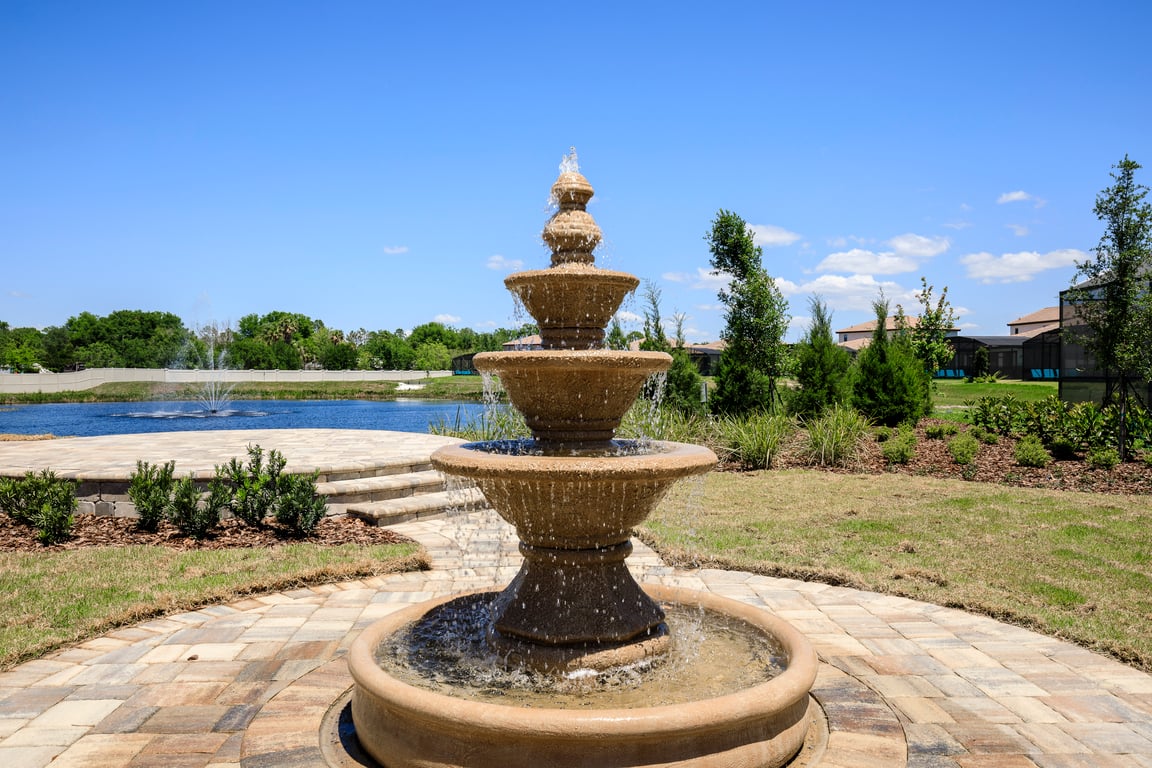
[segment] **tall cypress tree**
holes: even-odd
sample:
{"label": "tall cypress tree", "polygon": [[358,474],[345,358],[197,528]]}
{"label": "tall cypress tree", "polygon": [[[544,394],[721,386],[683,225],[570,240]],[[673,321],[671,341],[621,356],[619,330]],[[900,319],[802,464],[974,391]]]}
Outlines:
{"label": "tall cypress tree", "polygon": [[851,356],[846,350],[836,345],[833,338],[831,314],[818,296],[812,296],[809,301],[812,321],[804,337],[793,351],[794,371],[798,387],[788,399],[790,413],[804,418],[818,416],[827,409],[833,406],[847,403],[851,395],[849,373],[851,366]]}
{"label": "tall cypress tree", "polygon": [[872,304],[876,315],[876,326],[870,344],[859,352],[852,382],[852,403],[855,408],[875,422],[889,426],[896,426],[903,422],[917,423],[931,408],[930,379],[912,349],[905,334],[898,334],[889,340],[886,325],[890,303],[882,296]]}

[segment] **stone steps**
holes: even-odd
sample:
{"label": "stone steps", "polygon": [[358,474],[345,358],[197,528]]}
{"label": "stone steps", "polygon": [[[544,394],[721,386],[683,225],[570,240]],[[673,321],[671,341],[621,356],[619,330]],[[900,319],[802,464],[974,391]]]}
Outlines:
{"label": "stone steps", "polygon": [[375,525],[383,526],[416,520],[445,516],[448,512],[458,510],[471,511],[488,508],[488,504],[480,490],[474,487],[455,487],[450,490],[443,490],[381,500],[349,504],[344,510],[347,515],[358,518]]}
{"label": "stone steps", "polygon": [[329,504],[353,504],[394,499],[421,494],[435,493],[445,489],[446,483],[444,476],[436,470],[425,470],[332,481],[317,483],[317,492],[328,497]]}

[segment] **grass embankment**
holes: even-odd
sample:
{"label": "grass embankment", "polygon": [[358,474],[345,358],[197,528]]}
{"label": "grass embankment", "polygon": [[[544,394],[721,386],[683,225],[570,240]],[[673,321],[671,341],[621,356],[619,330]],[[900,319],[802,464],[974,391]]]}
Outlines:
{"label": "grass embankment", "polygon": [[898,595],[988,615],[1082,644],[1152,671],[1152,544],[1147,535],[1152,519],[1147,497],[1102,495],[1017,488],[895,475],[856,475],[798,470],[750,473],[713,473],[702,479],[703,487],[687,483],[675,488],[643,528],[641,536],[673,564],[725,568],[825,582]]}
{"label": "grass embankment", "polygon": [[[295,382],[237,383],[230,391],[229,397],[234,400],[280,399],[285,400],[392,400],[401,397],[425,399],[480,400],[483,393],[483,381],[481,376],[457,376],[422,379],[420,372],[413,372],[414,382],[423,385],[419,390],[399,389],[397,381],[326,382]],[[11,404],[111,402],[143,402],[157,400],[197,400],[203,392],[203,386],[198,384],[179,385],[145,382],[118,382],[101,385],[88,390],[51,393],[0,393],[0,403]]]}
{"label": "grass embankment", "polygon": [[29,553],[0,552],[0,670],[68,644],[79,642],[111,629],[161,615],[237,600],[247,595],[427,567],[425,557],[414,543],[379,546],[344,545],[333,547],[302,543],[269,548],[182,551],[153,546],[99,547]]}

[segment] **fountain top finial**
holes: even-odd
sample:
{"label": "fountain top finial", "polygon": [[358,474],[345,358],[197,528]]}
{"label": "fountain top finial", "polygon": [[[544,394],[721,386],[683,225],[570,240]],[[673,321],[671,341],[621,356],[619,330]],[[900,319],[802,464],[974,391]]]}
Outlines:
{"label": "fountain top finial", "polygon": [[576,149],[572,146],[560,165],[560,175],[551,187],[551,200],[559,208],[544,228],[543,239],[552,252],[552,266],[571,263],[592,264],[594,260],[593,253],[601,238],[601,233],[593,218],[585,209],[594,192],[592,186],[578,170]]}

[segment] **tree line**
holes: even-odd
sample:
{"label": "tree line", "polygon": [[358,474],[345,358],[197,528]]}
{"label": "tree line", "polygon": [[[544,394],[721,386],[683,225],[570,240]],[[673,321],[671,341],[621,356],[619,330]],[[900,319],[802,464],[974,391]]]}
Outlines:
{"label": "tree line", "polygon": [[121,309],[102,317],[86,311],[69,318],[63,325],[44,328],[14,327],[0,320],[0,368],[16,372],[51,371],[56,372],[102,367],[206,369],[221,368],[280,370],[320,369],[335,370],[448,370],[455,355],[499,350],[505,342],[537,332],[534,325],[484,332],[454,328],[438,322],[425,323],[410,330],[341,331],[303,314],[280,311],[242,316],[235,328],[211,324],[191,330],[175,313]]}

